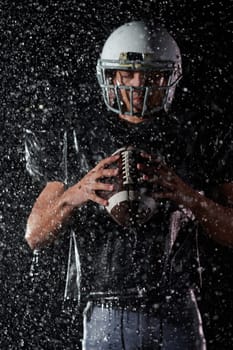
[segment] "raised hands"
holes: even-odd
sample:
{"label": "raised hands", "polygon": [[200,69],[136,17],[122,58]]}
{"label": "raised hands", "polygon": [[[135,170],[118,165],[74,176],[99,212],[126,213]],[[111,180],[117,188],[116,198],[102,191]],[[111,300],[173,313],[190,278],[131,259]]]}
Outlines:
{"label": "raised hands", "polygon": [[142,180],[147,181],[154,185],[153,187],[154,191],[153,193],[153,197],[156,198],[170,199],[179,204],[189,207],[192,201],[195,200],[194,191],[191,187],[187,184],[170,168],[164,162],[161,157],[153,155],[148,154],[143,152],[141,156],[147,160],[147,162],[138,164],[138,168],[142,174]]}
{"label": "raised hands", "polygon": [[74,209],[80,207],[90,200],[103,205],[107,205],[107,200],[98,195],[96,191],[112,191],[114,188],[112,184],[100,182],[101,180],[116,176],[118,172],[118,170],[115,165],[114,169],[111,165],[116,162],[119,156],[115,155],[107,158],[101,161],[77,183],[66,190],[64,184],[60,182],[49,182],[39,196],[35,202],[27,222],[27,228],[25,237],[30,247],[33,249],[39,248],[54,241],[58,236],[59,233],[72,215]]}
{"label": "raised hands", "polygon": [[102,160],[76,184],[68,189],[66,192],[67,201],[70,205],[75,207],[80,206],[90,200],[104,206],[108,204],[107,200],[101,197],[100,191],[114,191],[114,184],[104,182],[100,180],[113,177],[117,175],[120,169],[111,167],[118,159],[120,155],[116,155],[108,157]]}

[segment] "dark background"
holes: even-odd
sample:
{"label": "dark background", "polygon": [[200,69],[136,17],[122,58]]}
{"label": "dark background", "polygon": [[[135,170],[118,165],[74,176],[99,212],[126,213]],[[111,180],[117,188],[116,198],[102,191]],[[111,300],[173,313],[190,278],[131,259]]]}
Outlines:
{"label": "dark background", "polygon": [[[25,170],[23,130],[31,120],[47,128],[53,128],[54,123],[65,118],[78,118],[82,108],[94,108],[98,117],[103,106],[95,76],[96,61],[104,41],[112,30],[127,21],[143,18],[147,20],[159,17],[176,39],[183,54],[184,77],[177,92],[176,106],[187,112],[196,111],[198,123],[208,123],[219,129],[231,127],[233,78],[232,67],[232,20],[233,8],[232,1],[177,1],[173,0],[161,1],[113,1],[77,1],[73,0],[61,1],[13,1],[0,1],[0,136],[1,165],[0,188],[1,192],[0,205],[0,307],[1,349],[54,349],[60,331],[48,333],[50,340],[50,347],[39,344],[30,348],[29,342],[37,327],[32,323],[25,321],[31,285],[29,275],[32,254],[24,240],[26,220],[38,192]],[[204,325],[209,349],[232,349],[233,336],[232,321],[233,308],[232,301],[232,251],[203,238],[203,244],[206,249],[206,258],[203,275],[203,296],[199,303],[203,313]],[[46,333],[48,324],[42,322],[40,326],[41,334]],[[59,346],[72,350],[72,345],[68,346],[64,337]],[[208,118],[203,112],[207,106],[209,110]]]}

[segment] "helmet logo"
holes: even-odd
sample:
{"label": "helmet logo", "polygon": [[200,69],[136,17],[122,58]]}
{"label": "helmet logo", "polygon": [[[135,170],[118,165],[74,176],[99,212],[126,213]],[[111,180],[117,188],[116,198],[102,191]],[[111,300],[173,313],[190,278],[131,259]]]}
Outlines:
{"label": "helmet logo", "polygon": [[148,63],[153,61],[154,55],[153,53],[147,53],[127,52],[121,52],[119,56],[119,60],[120,66],[127,68],[138,69],[142,67],[143,63]]}

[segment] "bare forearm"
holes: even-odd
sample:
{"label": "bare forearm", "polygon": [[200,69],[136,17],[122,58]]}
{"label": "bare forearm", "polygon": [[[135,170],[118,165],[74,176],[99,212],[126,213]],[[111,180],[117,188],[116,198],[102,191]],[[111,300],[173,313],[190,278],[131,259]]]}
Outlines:
{"label": "bare forearm", "polygon": [[71,216],[74,209],[70,206],[63,204],[61,200],[57,200],[50,208],[45,209],[45,210],[35,214],[33,211],[28,220],[26,233],[25,237],[29,245],[32,249],[40,248],[54,241],[58,236],[64,226],[67,222]]}
{"label": "bare forearm", "polygon": [[65,190],[64,185],[60,182],[50,182],[41,193],[34,206],[28,220],[26,239],[31,248],[34,249],[49,243],[55,239],[70,217],[76,208],[78,208],[89,201],[92,201],[101,205],[107,205],[107,200],[97,195],[97,191],[113,191],[114,187],[111,183],[104,183],[99,179],[108,178],[118,175],[118,168],[107,168],[112,164],[116,162],[120,155],[115,155],[102,160],[79,181],[76,184]]}
{"label": "bare forearm", "polygon": [[205,232],[209,237],[223,245],[229,246],[233,246],[233,183],[226,183],[218,185],[210,190],[210,195],[214,200],[206,197],[186,183],[171,170],[163,165],[159,171],[157,171],[159,175],[157,183],[163,187],[163,192],[158,194],[158,198],[166,198],[171,200],[187,209],[190,209],[203,228]]}
{"label": "bare forearm", "polygon": [[78,182],[74,185],[67,189],[65,189],[64,184],[60,182],[49,182],[38,198],[32,209],[31,213],[28,220],[26,236],[25,238],[32,249],[38,248],[49,243],[57,238],[59,233],[72,215],[75,209],[80,207],[89,201],[92,201],[101,205],[107,205],[107,200],[101,197],[97,193],[97,191],[114,191],[114,186],[110,183],[105,183],[101,181],[104,178],[110,178],[117,175],[119,170],[117,167],[109,168],[110,165],[116,162],[120,155],[115,155],[103,159]]}
{"label": "bare forearm", "polygon": [[211,238],[221,244],[228,246],[233,246],[233,209],[225,206],[223,206],[197,192],[193,191],[191,199],[186,198],[184,202],[185,206],[192,210],[193,214],[202,226],[206,234]]}
{"label": "bare forearm", "polygon": [[70,200],[70,193],[72,190],[72,188],[65,190],[64,184],[57,182],[52,182],[47,184],[47,185],[38,198],[33,207],[28,219],[26,233],[25,238],[29,245],[32,249],[39,248],[48,244],[55,240],[58,236],[64,226],[70,218],[75,208],[82,204],[77,201],[73,204]]}

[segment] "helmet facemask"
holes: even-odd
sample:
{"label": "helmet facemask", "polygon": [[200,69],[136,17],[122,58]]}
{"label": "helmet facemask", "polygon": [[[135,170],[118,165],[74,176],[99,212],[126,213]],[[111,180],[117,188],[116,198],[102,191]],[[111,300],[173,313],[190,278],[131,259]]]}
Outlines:
{"label": "helmet facemask", "polygon": [[[166,67],[163,68],[159,67],[139,67],[139,64],[136,65],[131,63],[136,69],[122,67],[120,65],[117,70],[114,66],[114,68],[105,68],[103,62],[98,62],[98,74],[97,74],[100,86],[101,87],[105,103],[110,110],[119,114],[130,115],[145,117],[163,109],[168,110],[175,90],[176,85],[182,76],[174,68]],[[126,85],[120,75],[125,73],[130,75],[136,72],[145,77],[141,86]],[[135,103],[135,96],[137,96],[140,101],[137,107]]]}

